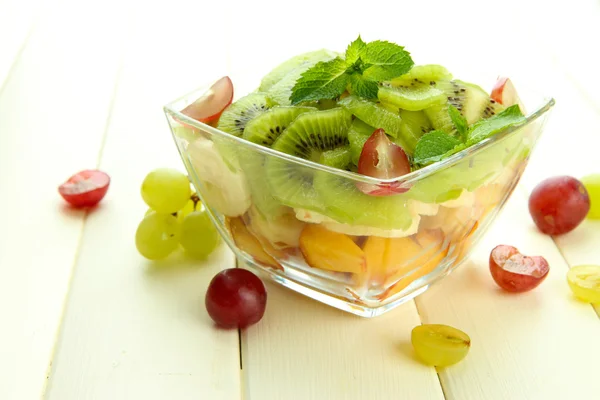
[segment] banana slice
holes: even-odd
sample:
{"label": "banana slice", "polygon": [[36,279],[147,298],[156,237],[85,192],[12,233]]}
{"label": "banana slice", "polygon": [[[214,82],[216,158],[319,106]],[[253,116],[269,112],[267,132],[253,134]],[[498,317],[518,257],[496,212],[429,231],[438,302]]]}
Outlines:
{"label": "banana slice", "polygon": [[255,207],[251,207],[248,211],[248,215],[250,218],[250,230],[258,233],[267,240],[277,249],[279,249],[299,246],[299,241],[300,235],[305,223],[295,218],[293,213],[287,213],[275,218],[266,218],[257,211]]}
{"label": "banana slice", "polygon": [[432,216],[437,214],[439,210],[439,204],[431,203],[425,203],[420,201],[414,200],[409,200],[409,208],[413,214],[419,214],[425,216]]}
{"label": "banana slice", "polygon": [[200,190],[202,196],[208,205],[228,217],[236,217],[245,213],[249,208],[251,204],[251,197],[249,188],[243,171],[230,169],[216,148],[213,142],[204,138],[198,138],[188,145],[187,151],[190,162],[203,187]]}
{"label": "banana slice", "polygon": [[302,221],[321,225],[331,231],[354,236],[375,236],[389,238],[405,237],[417,233],[421,217],[417,213],[413,214],[412,224],[407,230],[391,229],[384,229],[360,225],[352,225],[338,222],[326,216],[309,210],[301,209],[294,209],[297,218]]}

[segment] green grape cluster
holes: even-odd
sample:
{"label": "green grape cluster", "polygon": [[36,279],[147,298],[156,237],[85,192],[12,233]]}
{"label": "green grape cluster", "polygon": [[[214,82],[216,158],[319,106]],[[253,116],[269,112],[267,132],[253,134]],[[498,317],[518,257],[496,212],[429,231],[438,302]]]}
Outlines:
{"label": "green grape cluster", "polygon": [[136,247],[139,253],[146,258],[152,260],[162,260],[181,248],[190,256],[197,259],[202,259],[208,257],[220,243],[220,237],[209,217],[207,211],[190,187],[190,183],[186,175],[177,170],[166,168],[159,168],[149,173],[143,181],[141,188],[141,196],[149,208],[137,228],[135,237]]}

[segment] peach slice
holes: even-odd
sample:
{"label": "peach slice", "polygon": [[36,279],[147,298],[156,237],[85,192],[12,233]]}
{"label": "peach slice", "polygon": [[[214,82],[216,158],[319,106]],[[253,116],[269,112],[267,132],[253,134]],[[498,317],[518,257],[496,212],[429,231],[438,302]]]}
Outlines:
{"label": "peach slice", "polygon": [[384,299],[393,295],[399,292],[416,280],[430,273],[437,267],[447,254],[448,247],[442,248],[444,236],[440,229],[434,230],[424,230],[419,232],[416,236],[416,240],[419,244],[422,250],[417,258],[409,264],[397,271],[392,275],[388,277],[387,282],[396,282],[383,293],[379,296],[379,299]]}
{"label": "peach slice", "polygon": [[367,239],[363,248],[366,255],[367,267],[371,282],[377,284],[383,284],[387,276],[393,273],[404,266],[410,261],[420,256],[422,249],[418,242],[411,237],[395,238],[387,238],[372,236]]}
{"label": "peach slice", "polygon": [[326,270],[338,272],[360,273],[365,271],[366,267],[366,259],[364,251],[348,236],[340,233],[332,232],[319,225],[311,224],[307,224],[300,236],[300,249],[306,261],[311,267]]}
{"label": "peach slice", "polygon": [[229,230],[236,245],[241,250],[251,255],[256,261],[276,269],[283,270],[283,267],[269,254],[265,250],[258,239],[249,232],[244,222],[241,218],[227,218],[227,223]]}

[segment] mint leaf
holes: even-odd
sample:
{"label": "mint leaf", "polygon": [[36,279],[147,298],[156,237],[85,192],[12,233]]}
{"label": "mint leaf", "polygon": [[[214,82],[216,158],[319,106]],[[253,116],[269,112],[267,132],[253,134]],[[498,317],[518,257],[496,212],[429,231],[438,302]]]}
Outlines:
{"label": "mint leaf", "polygon": [[464,117],[452,104],[448,104],[448,112],[451,119],[459,134],[459,135],[463,142],[467,141],[468,123]]}
{"label": "mint leaf", "polygon": [[346,72],[347,66],[345,61],[338,57],[334,59],[326,62],[320,62],[315,65],[302,74],[293,87],[290,99],[293,106],[301,102],[325,99],[332,99],[337,97],[345,91],[350,78]]}
{"label": "mint leaf", "polygon": [[385,41],[374,41],[368,43],[359,54],[364,64],[365,69],[363,73],[365,79],[379,82],[391,79],[402,75],[408,72],[414,64],[409,52],[405,51],[403,47],[396,44]]}
{"label": "mint leaf", "polygon": [[467,133],[467,145],[470,146],[498,133],[506,128],[520,124],[526,120],[517,104],[516,104],[507,108],[501,112],[487,119],[481,120],[472,125]]}
{"label": "mint leaf", "polygon": [[436,162],[460,150],[465,147],[459,140],[442,131],[432,131],[422,136],[416,146],[414,151],[413,160],[415,164],[424,165],[434,162]]}
{"label": "mint leaf", "polygon": [[346,62],[348,66],[354,65],[359,59],[360,53],[367,44],[361,39],[360,34],[357,39],[350,44],[346,50],[345,56]]}
{"label": "mint leaf", "polygon": [[359,74],[355,73],[350,76],[351,89],[351,93],[362,98],[367,99],[376,99],[377,97],[379,88],[377,82],[370,81],[366,80]]}

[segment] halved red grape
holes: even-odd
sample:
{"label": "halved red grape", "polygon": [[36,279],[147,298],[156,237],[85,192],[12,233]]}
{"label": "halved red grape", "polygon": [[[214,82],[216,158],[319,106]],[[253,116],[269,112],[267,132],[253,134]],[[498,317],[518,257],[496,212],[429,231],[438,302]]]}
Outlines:
{"label": "halved red grape", "polygon": [[260,321],[264,314],[266,307],[267,295],[265,287],[261,280],[254,274],[247,270],[239,268],[231,268],[219,272],[210,282],[205,298],[205,303],[208,313],[216,324],[224,328],[244,328]]}
{"label": "halved red grape", "polygon": [[[406,154],[402,148],[389,140],[383,129],[379,128],[374,131],[364,144],[358,163],[358,172],[364,175],[381,179],[387,179],[399,177],[410,172],[410,163]],[[407,191],[408,189],[395,182],[376,185],[363,182],[357,182],[357,188],[364,193],[373,196],[386,196]]]}
{"label": "halved red grape", "polygon": [[77,208],[90,207],[94,206],[101,201],[107,192],[110,184],[110,177],[104,172],[97,170],[83,170],[72,176],[64,183],[59,186],[58,190],[60,194],[68,203]]}
{"label": "halved red grape", "polygon": [[225,108],[232,102],[234,93],[233,84],[231,80],[227,75],[214,83],[205,94],[183,109],[181,113],[201,122],[207,123],[218,119]]}
{"label": "halved red grape", "polygon": [[588,193],[583,184],[575,178],[568,176],[556,176],[544,180],[537,185],[532,192],[529,198],[529,210],[533,220],[541,232],[550,235],[560,235],[571,231],[579,225],[585,218],[590,208],[590,201]]}
{"label": "halved red grape", "polygon": [[503,289],[510,292],[526,292],[538,286],[546,277],[549,271],[549,265],[545,258],[538,256],[526,256],[520,253],[518,249],[512,246],[506,245],[497,245],[491,252],[489,260],[489,265],[491,274],[495,282]]}

